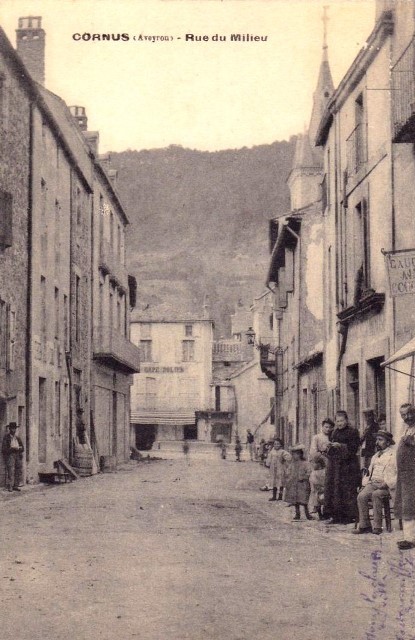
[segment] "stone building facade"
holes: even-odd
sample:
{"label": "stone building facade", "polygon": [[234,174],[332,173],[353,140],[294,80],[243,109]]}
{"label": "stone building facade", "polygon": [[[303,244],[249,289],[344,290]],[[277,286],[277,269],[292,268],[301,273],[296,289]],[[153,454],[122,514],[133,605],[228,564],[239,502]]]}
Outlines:
{"label": "stone building facade", "polygon": [[415,233],[413,217],[414,182],[413,135],[409,134],[414,85],[413,74],[414,7],[412,3],[398,2],[377,4],[376,23],[368,39],[368,46],[361,51],[342,80],[331,99],[317,135],[317,143],[323,147],[325,160],[325,227],[326,339],[329,366],[326,370],[328,388],[336,395],[337,405],[347,408],[353,423],[362,428],[368,411],[374,411],[376,415],[386,414],[388,427],[393,431],[399,431],[399,404],[410,396],[410,377],[405,383],[406,393],[402,393],[402,375],[382,366],[382,362],[414,335],[415,300],[413,294],[391,297],[384,253],[413,249]]}
{"label": "stone building facade", "polygon": [[212,377],[212,358],[213,324],[211,320],[195,317],[172,319],[171,314],[165,320],[152,318],[143,312],[134,312],[132,316],[131,338],[135,345],[140,347],[141,355],[140,373],[135,375],[131,401],[131,423],[135,432],[137,449],[151,447],[154,441],[191,439],[198,440],[208,440],[204,427],[197,423],[196,412],[204,411],[209,408]]}
{"label": "stone building facade", "polygon": [[[18,422],[26,450],[25,481],[37,481],[39,472],[52,470],[54,461],[64,457],[72,462],[76,443],[79,410],[98,462],[99,454],[115,456],[118,462],[128,459],[130,450],[129,393],[132,372],[139,369],[138,349],[129,341],[130,286],[135,289],[125,267],[124,236],[127,220],[108,171],[99,162],[96,136],[85,130],[63,101],[44,87],[45,34],[39,16],[19,19],[16,53],[4,33],[0,30],[0,105],[2,134],[1,138],[0,191],[2,213],[0,229],[0,321],[1,331],[0,368],[0,428],[3,436],[7,422],[14,420]],[[98,419],[98,430],[94,430],[96,408],[102,406],[102,398],[97,396],[97,388],[105,388],[112,395],[104,429]],[[107,207],[111,214],[102,226],[103,234],[112,241],[111,251],[104,254],[100,216]],[[110,447],[105,447],[103,432],[109,433]],[[107,293],[101,296],[101,281]]]}
{"label": "stone building facade", "polygon": [[[11,421],[17,422],[22,439],[28,451],[27,379],[28,329],[27,321],[28,311],[28,286],[30,239],[30,215],[31,211],[30,194],[32,128],[32,99],[29,79],[23,66],[17,58],[3,31],[0,29],[0,275],[0,439],[5,435],[6,425]],[[3,457],[0,457],[0,483],[3,484],[5,473]]]}
{"label": "stone building facade", "polygon": [[287,445],[300,442],[307,446],[327,413],[327,396],[324,373],[323,253],[324,233],[321,193],[323,159],[321,150],[314,148],[314,137],[329,97],[334,89],[328,60],[326,41],[323,45],[323,55],[313,102],[313,107],[308,130],[298,137],[292,171],[288,178],[291,200],[291,211],[270,221],[270,235],[271,257],[266,282],[273,295],[274,319],[274,340],[269,350],[263,347],[261,357],[261,367],[275,380],[276,412],[276,432]]}

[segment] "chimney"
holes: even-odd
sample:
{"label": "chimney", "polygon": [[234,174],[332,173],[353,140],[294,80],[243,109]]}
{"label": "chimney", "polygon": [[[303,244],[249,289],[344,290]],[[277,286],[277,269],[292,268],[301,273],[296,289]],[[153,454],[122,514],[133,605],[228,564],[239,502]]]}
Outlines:
{"label": "chimney", "polygon": [[108,153],[98,155],[98,159],[99,163],[105,168],[109,168],[111,162],[111,158],[110,153],[106,152]]}
{"label": "chimney", "polygon": [[203,315],[204,319],[209,319],[210,317],[211,310],[210,303],[210,299],[208,294],[205,294],[204,296],[203,307]]}
{"label": "chimney", "polygon": [[117,181],[118,171],[115,169],[108,169],[107,172],[107,174],[109,178],[113,188],[116,189],[117,187]]}
{"label": "chimney", "polygon": [[375,18],[375,22],[377,22],[382,16],[384,12],[393,9],[394,1],[395,0],[376,0]]}
{"label": "chimney", "polygon": [[82,131],[87,131],[87,125],[88,121],[86,113],[85,107],[79,106],[70,106],[69,108],[72,116]]}
{"label": "chimney", "polygon": [[18,18],[18,29],[16,29],[16,45],[17,51],[24,64],[34,80],[44,86],[45,80],[45,32],[41,27],[42,18],[38,16],[36,17],[31,16]]}
{"label": "chimney", "polygon": [[83,131],[85,138],[87,141],[95,157],[98,157],[99,137],[99,132],[97,131]]}

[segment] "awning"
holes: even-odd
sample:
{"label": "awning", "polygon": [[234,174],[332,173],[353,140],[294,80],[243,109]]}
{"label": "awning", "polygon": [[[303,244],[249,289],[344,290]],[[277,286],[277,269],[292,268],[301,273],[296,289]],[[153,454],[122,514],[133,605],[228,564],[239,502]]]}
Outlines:
{"label": "awning", "polygon": [[165,425],[176,426],[191,425],[195,424],[195,411],[190,410],[178,411],[160,411],[143,410],[138,412],[131,412],[130,419],[130,424],[142,424]]}
{"label": "awning", "polygon": [[381,364],[382,367],[386,367],[393,363],[397,362],[404,359],[415,355],[415,337],[410,340],[403,346],[391,356]]}

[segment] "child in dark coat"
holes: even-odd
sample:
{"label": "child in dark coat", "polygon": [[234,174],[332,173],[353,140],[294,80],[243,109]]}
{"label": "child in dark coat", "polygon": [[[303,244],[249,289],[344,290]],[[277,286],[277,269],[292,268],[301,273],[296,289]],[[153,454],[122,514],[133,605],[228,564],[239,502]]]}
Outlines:
{"label": "child in dark coat", "polygon": [[304,509],[305,517],[309,520],[313,519],[308,510],[308,504],[310,496],[310,485],[309,480],[310,472],[310,468],[304,456],[304,445],[291,446],[292,461],[288,473],[288,477],[286,489],[285,501],[291,506],[295,506],[295,514],[293,520],[300,520],[300,504]]}

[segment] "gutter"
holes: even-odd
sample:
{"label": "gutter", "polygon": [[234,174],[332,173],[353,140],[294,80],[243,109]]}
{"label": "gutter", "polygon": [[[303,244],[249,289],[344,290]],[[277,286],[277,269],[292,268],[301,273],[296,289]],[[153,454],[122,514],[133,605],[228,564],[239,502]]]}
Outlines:
{"label": "gutter", "polygon": [[31,423],[32,405],[31,401],[32,395],[32,342],[31,338],[32,328],[32,283],[33,261],[32,233],[33,197],[33,168],[34,160],[33,145],[34,135],[33,131],[34,125],[33,105],[31,102],[29,106],[30,111],[29,116],[29,165],[28,188],[27,245],[28,260],[27,269],[27,311],[26,334],[26,423],[25,427],[26,463],[30,463],[31,443]]}

